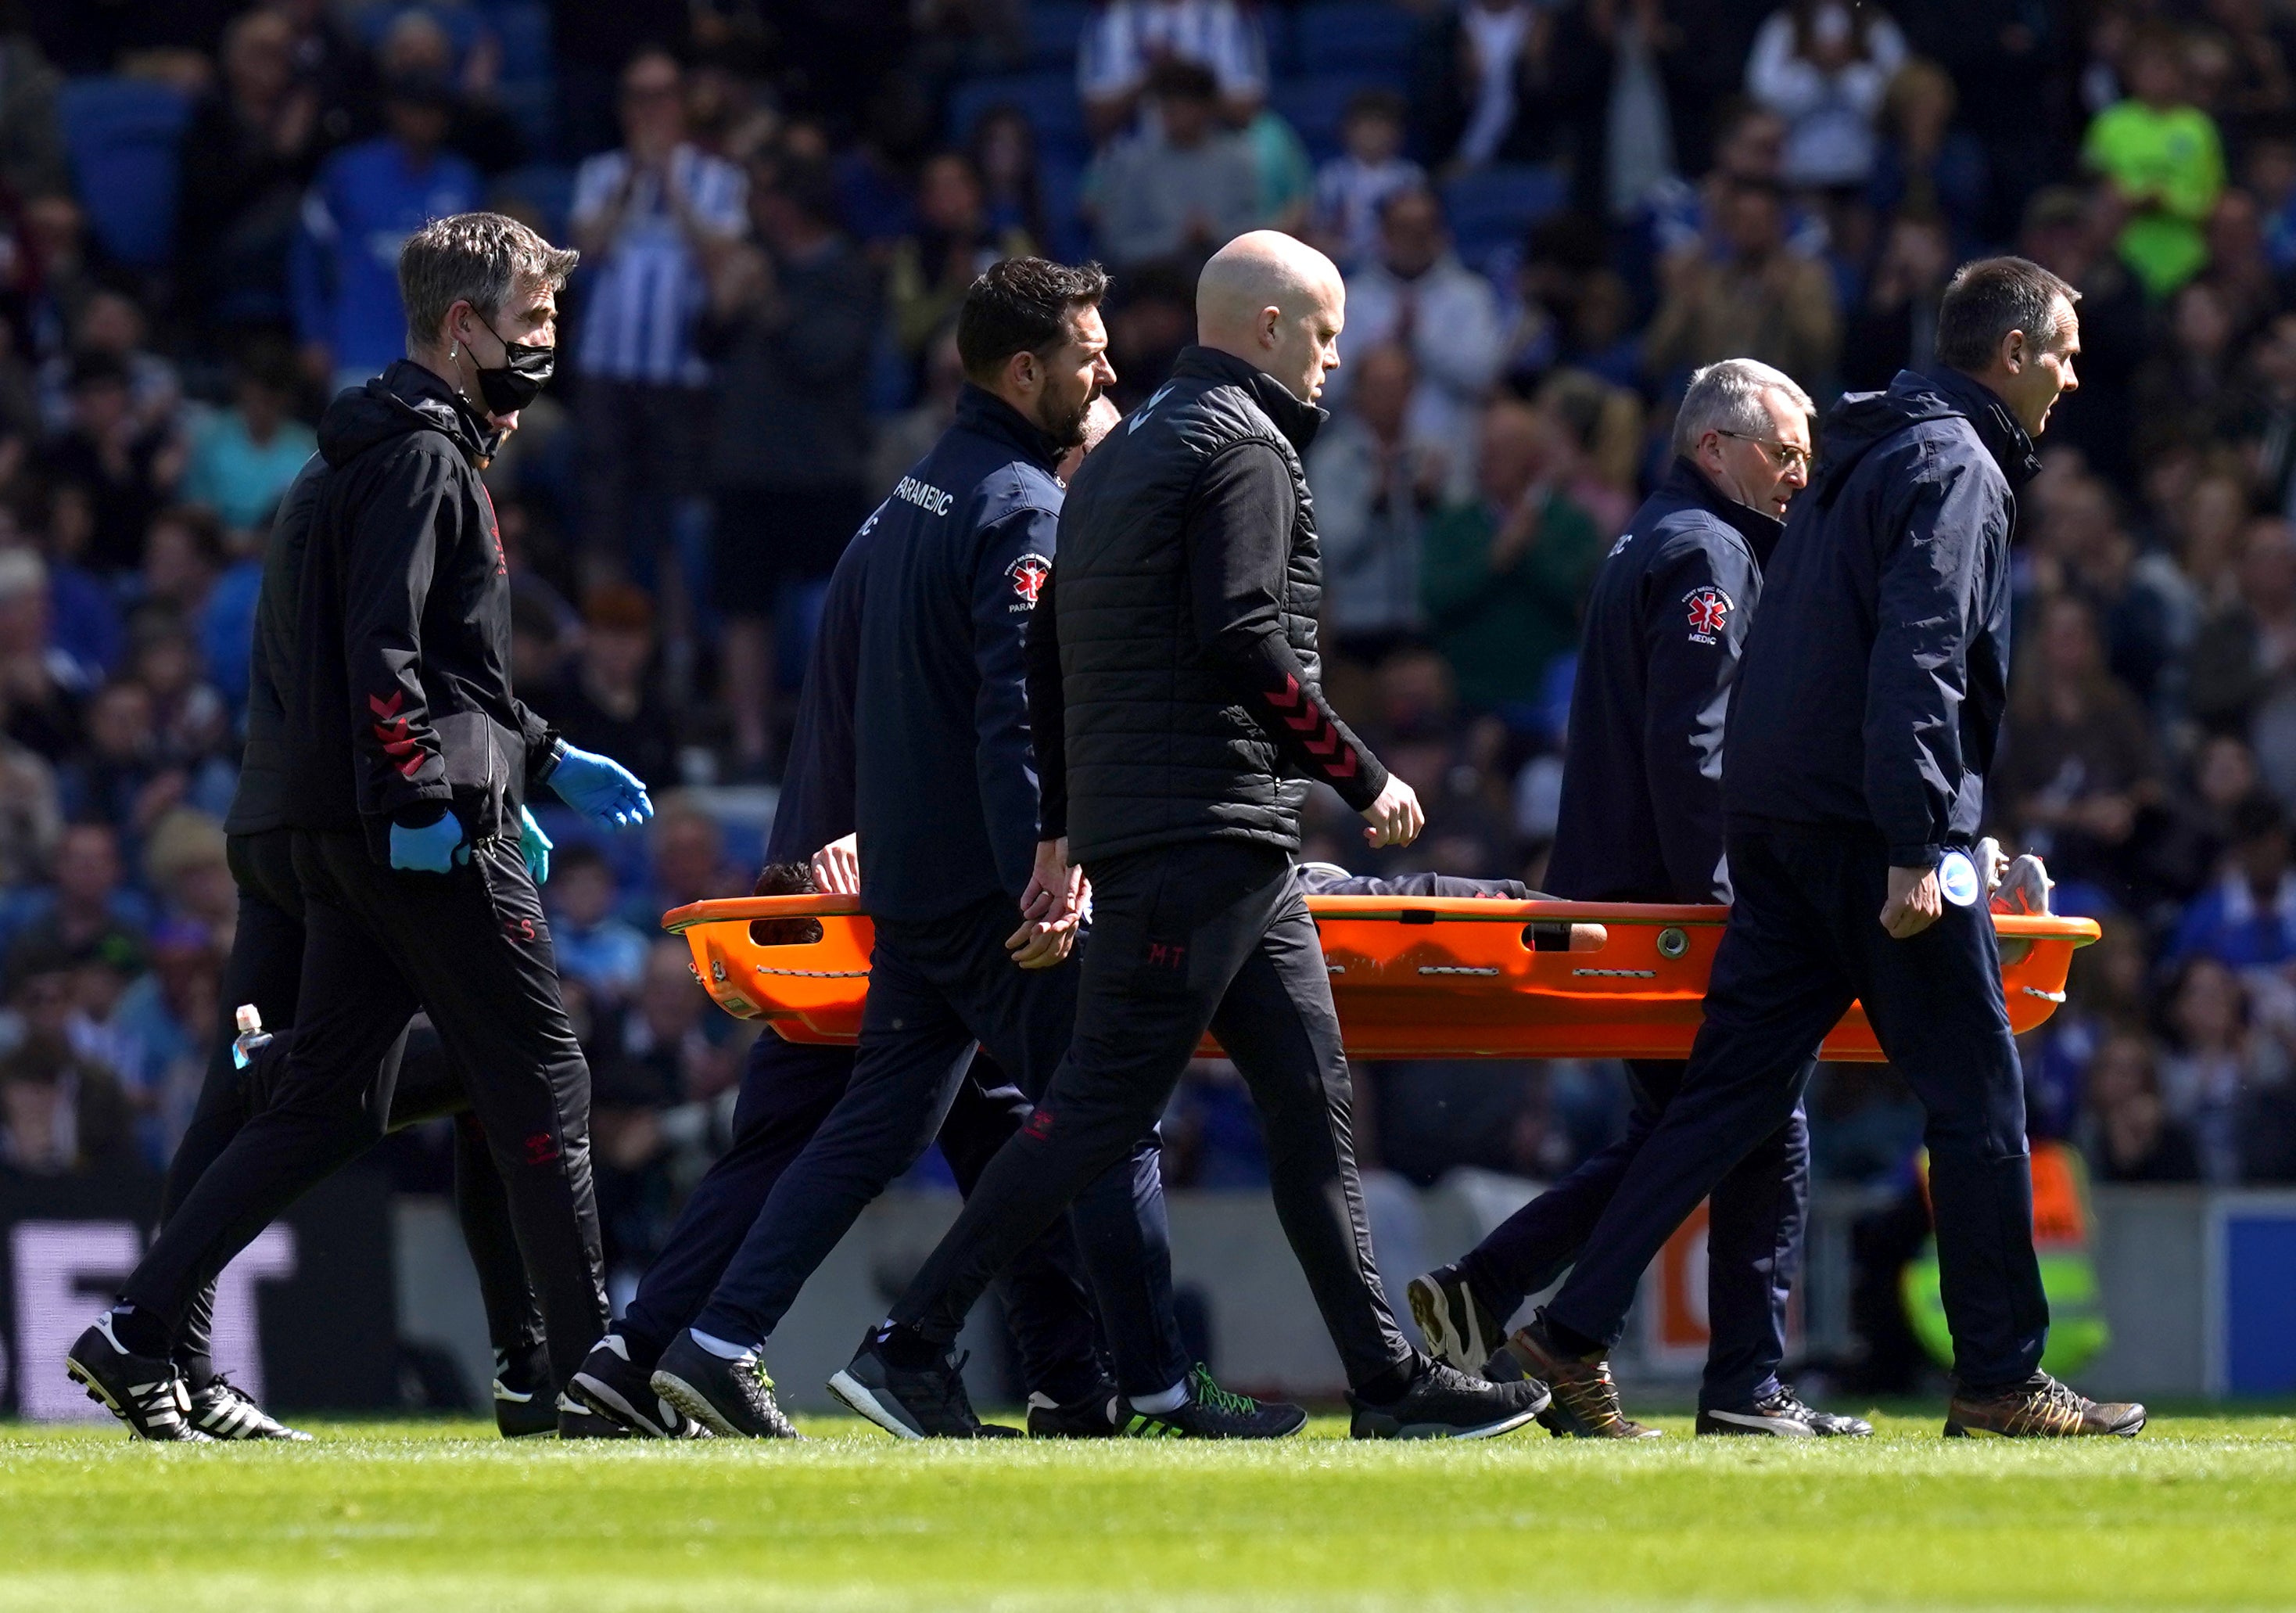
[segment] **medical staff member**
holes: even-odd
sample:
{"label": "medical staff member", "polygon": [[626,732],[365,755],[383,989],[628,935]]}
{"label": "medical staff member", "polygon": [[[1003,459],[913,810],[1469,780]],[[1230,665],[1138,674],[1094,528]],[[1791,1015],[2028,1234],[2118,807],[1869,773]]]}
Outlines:
{"label": "medical staff member", "polygon": [[1819,1042],[1855,1000],[1862,1003],[1885,1055],[1927,1110],[1928,1177],[1956,1378],[1944,1431],[2024,1436],[2134,1435],[2145,1420],[2142,1405],[2090,1402],[2039,1369],[2049,1317],[2032,1239],[2032,1192],[2020,1063],[2005,1012],[1986,878],[1972,860],[2006,693],[2015,490],[2039,469],[2032,447],[2058,397],[2077,386],[2078,292],[2027,259],[2004,256],[1964,265],[1943,292],[1932,367],[1899,373],[1884,391],[1846,397],[1826,417],[1816,481],[1795,503],[1767,575],[1726,735],[1725,829],[1734,905],[1711,971],[1703,1023],[1678,1092],[1628,1168],[1561,1290],[1507,1346],[1522,1369],[1615,1402],[1597,1383],[1645,1267],[1694,1206],[1793,1114]]}
{"label": "medical staff member", "polygon": [[[969,289],[955,333],[967,378],[952,426],[893,490],[870,534],[853,710],[860,895],[876,932],[867,1003],[851,1081],[837,1106],[775,1188],[704,1311],[665,1351],[652,1387],[691,1416],[725,1416],[750,1394],[735,1362],[757,1354],[811,1275],[866,1206],[931,1143],[978,1044],[1027,1092],[1039,1095],[1069,1043],[1077,1000],[1077,965],[1020,934],[1037,835],[1037,787],[1023,665],[1032,608],[1053,560],[1065,491],[1054,471],[1083,437],[1094,401],[1112,378],[1098,305],[1108,284],[1103,271],[1024,257],[991,265]],[[1228,1395],[1187,1361],[1173,1316],[1159,1146],[1152,1115],[1078,1205],[1075,1220],[1117,1367],[1121,1428],[1154,1417],[1160,1432],[1248,1436],[1293,1431],[1305,1412]]]}
{"label": "medical staff member", "polygon": [[1296,870],[1306,780],[1326,781],[1365,819],[1372,844],[1408,844],[1423,823],[1416,799],[1337,718],[1321,690],[1316,629],[1322,567],[1300,456],[1325,416],[1315,401],[1338,359],[1345,289],[1328,258],[1276,232],[1251,232],[1214,254],[1197,283],[1198,344],[1183,350],[1171,380],[1086,463],[1062,515],[1054,597],[1031,634],[1028,721],[1037,745],[1042,818],[1028,899],[1039,925],[1067,922],[1087,875],[1094,891],[1094,933],[1085,944],[1073,1046],[1029,1123],[990,1164],[966,1209],[891,1313],[830,1386],[849,1406],[901,1437],[964,1434],[976,1423],[949,1350],[972,1304],[1006,1258],[1141,1145],[1207,1030],[1218,1035],[1267,1122],[1275,1204],[1351,1385],[1357,1436],[1475,1437],[1519,1428],[1546,1404],[1542,1385],[1489,1385],[1417,1354],[1396,1329],[1374,1265],[1352,1142],[1348,1074],[1324,958]]}
{"label": "medical staff member", "polygon": [[[382,1134],[410,1018],[427,1009],[454,1065],[467,1076],[547,1332],[554,1379],[568,1382],[607,1318],[589,1145],[590,1074],[560,996],[548,925],[520,845],[524,797],[543,786],[606,827],[633,827],[652,814],[644,786],[617,762],[569,746],[519,701],[511,685],[511,583],[481,468],[553,374],[557,295],[577,259],[508,217],[469,212],[436,220],[408,239],[398,264],[410,356],[331,404],[319,430],[327,477],[315,498],[298,599],[298,664],[284,692],[286,789],[306,940],[295,1038],[273,1105],[250,1120],[203,1173],[105,1314],[74,1344],[68,1366],[142,1434],[183,1438],[182,1388],[168,1357],[195,1295],[283,1208]],[[590,1414],[562,1401],[579,1430]]]}
{"label": "medical staff member", "polygon": [[[1546,884],[1562,901],[1728,904],[1732,894],[1723,844],[1723,737],[1731,689],[1786,508],[1808,481],[1812,401],[1787,374],[1749,358],[1712,364],[1693,374],[1676,416],[1674,465],[1603,560],[1592,590],[1572,697],[1559,821]],[[1785,1308],[1804,1224],[1809,1177],[1807,1123],[1800,1107],[1739,1163],[1714,1190],[1707,1239],[1710,1345],[1696,1428],[1702,1434],[1867,1435],[1869,1424],[1811,1410],[1776,1377],[1785,1350]],[[1682,1062],[1636,1060],[1628,1066],[1635,1099],[1626,1134],[1508,1219],[1460,1261],[1413,1280],[1406,1293],[1429,1346],[1463,1370],[1480,1371],[1502,1344],[1505,1320],[1566,1270],[1682,1079]],[[1620,1415],[1606,1375],[1571,1372],[1556,1380],[1546,1426],[1582,1437],[1642,1437],[1656,1432]]]}

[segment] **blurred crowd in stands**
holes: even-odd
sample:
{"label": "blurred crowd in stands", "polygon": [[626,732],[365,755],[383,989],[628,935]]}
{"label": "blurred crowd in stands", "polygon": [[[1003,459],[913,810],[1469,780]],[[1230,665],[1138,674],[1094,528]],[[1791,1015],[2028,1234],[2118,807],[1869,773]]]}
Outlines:
{"label": "blurred crowd in stands", "polygon": [[[2014,248],[2081,288],[2083,390],[2060,407],[2021,511],[2015,694],[1991,809],[2004,842],[2048,858],[2062,908],[2104,919],[2063,1008],[2028,1049],[2035,1135],[2074,1140],[2103,1181],[2243,1182],[2296,1179],[2296,9],[2288,0],[477,0],[407,6],[388,0],[0,0],[0,1172],[159,1165],[196,1092],[234,906],[218,820],[231,792],[257,567],[273,502],[312,448],[318,409],[400,353],[396,244],[428,216],[494,205],[579,247],[560,377],[489,473],[517,591],[518,689],[576,741],[631,764],[663,807],[644,844],[592,841],[568,819],[547,901],[595,1074],[604,1206],[619,1268],[635,1269],[719,1136],[745,1029],[709,1007],[653,922],[666,906],[749,889],[820,587],[848,535],[942,427],[959,386],[952,312],[983,265],[1025,250],[1107,262],[1119,402],[1144,399],[1190,335],[1193,267],[1236,232],[1274,225],[1324,245],[1349,274],[1345,358],[1309,466],[1328,565],[1329,682],[1338,704],[1430,805],[1427,838],[1382,867],[1538,878],[1554,817],[1579,603],[1611,537],[1664,465],[1672,401],[1692,366],[1746,354],[1790,371],[1823,403],[1927,359],[1937,292],[1961,259]],[[1423,1182],[1459,1164],[1550,1178],[1609,1137],[1624,1112],[1618,1072],[1598,1066],[1472,1064],[1361,1068],[1366,1154]],[[1812,1094],[1823,1177],[1904,1181],[1921,1112],[1885,1070],[1829,1068]],[[1219,1188],[1265,1180],[1259,1134],[1233,1078],[1200,1066],[1167,1125],[1175,1181]],[[1360,843],[1334,800],[1318,809],[1312,853],[1360,867]],[[422,1139],[393,1145],[410,1181],[439,1171]]]}

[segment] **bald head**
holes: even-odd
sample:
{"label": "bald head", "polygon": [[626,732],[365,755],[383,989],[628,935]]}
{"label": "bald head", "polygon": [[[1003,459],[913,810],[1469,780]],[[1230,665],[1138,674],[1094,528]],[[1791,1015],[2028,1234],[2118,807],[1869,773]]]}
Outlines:
{"label": "bald head", "polygon": [[1344,288],[1336,267],[1324,254],[1289,235],[1275,231],[1254,231],[1237,237],[1212,257],[1202,270],[1197,288],[1198,340],[1202,345],[1241,358],[1272,376],[1303,400],[1311,402],[1320,393],[1326,373],[1339,364],[1337,340],[1344,318]]}

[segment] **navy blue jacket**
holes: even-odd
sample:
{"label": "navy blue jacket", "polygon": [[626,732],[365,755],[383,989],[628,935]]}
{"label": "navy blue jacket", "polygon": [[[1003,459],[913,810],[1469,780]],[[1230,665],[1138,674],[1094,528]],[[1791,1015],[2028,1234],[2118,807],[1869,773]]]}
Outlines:
{"label": "navy blue jacket", "polygon": [[873,537],[883,512],[882,506],[865,522],[840,557],[826,590],[801,692],[765,857],[768,864],[807,860],[819,848],[856,831],[854,704],[860,662],[861,613]]}
{"label": "navy blue jacket", "polygon": [[1039,798],[1025,694],[1025,643],[1030,611],[1053,560],[1064,490],[1054,473],[1060,451],[1046,435],[992,394],[967,385],[950,428],[897,487],[876,517],[865,572],[855,713],[857,811],[864,908],[874,916],[921,921],[941,918],[1000,891],[1018,900],[1033,864]]}
{"label": "navy blue jacket", "polygon": [[2029,437],[1993,392],[1968,377],[1941,367],[1931,374],[1900,371],[1885,391],[1845,397],[1824,421],[1816,479],[1795,501],[1767,577],[1763,607],[1746,649],[1727,731],[1726,819],[1733,828],[1786,825],[1880,833],[1891,867],[1931,868],[1947,845],[1973,844],[2005,701],[2011,609],[2010,545],[2017,488],[2039,468]]}
{"label": "navy blue jacket", "polygon": [[1596,572],[1573,690],[1556,837],[1545,884],[1565,900],[1727,903],[1731,895],[1723,846],[1723,742],[1731,688],[1781,523],[1725,496],[1689,461],[1677,458],[1662,484],[1640,507]]}

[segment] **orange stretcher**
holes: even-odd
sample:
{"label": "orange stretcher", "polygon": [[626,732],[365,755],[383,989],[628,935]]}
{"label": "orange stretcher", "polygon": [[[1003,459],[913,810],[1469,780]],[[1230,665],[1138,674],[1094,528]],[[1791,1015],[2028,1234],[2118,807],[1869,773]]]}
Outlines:
{"label": "orange stretcher", "polygon": [[[1349,1054],[1360,1058],[1686,1058],[1698,1025],[1711,960],[1728,913],[1725,907],[1311,895]],[[740,1018],[760,1018],[791,1042],[838,1044],[858,1039],[873,931],[851,898],[802,895],[705,901],[665,913],[663,928],[688,942],[696,975],[719,1007]],[[1995,914],[2009,1020],[2020,1034],[2046,1021],[2062,1000],[2072,952],[2101,935],[2093,919]],[[1823,1045],[1825,1058],[1879,1063],[1882,1057],[1861,1008],[1855,1004]],[[753,921],[816,919],[819,940],[761,943],[752,934]]]}

